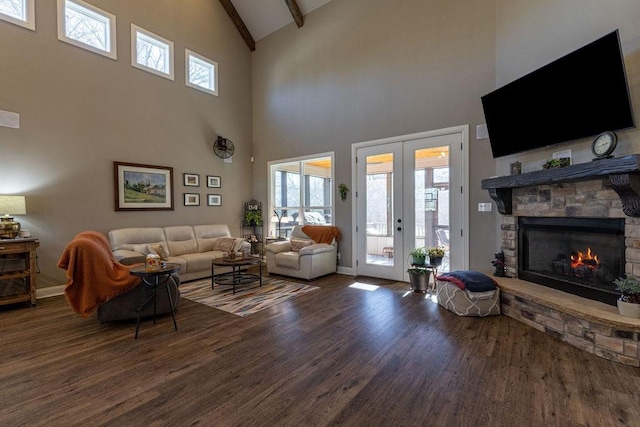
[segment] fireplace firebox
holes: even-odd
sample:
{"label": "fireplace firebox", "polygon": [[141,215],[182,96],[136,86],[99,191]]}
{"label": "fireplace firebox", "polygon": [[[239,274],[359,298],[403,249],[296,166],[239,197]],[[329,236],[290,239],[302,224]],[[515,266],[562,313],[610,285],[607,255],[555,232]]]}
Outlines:
{"label": "fireplace firebox", "polygon": [[620,294],[613,283],[614,279],[624,275],[625,253],[624,219],[605,218],[545,217],[518,217],[518,277],[522,279],[609,304],[615,305]]}

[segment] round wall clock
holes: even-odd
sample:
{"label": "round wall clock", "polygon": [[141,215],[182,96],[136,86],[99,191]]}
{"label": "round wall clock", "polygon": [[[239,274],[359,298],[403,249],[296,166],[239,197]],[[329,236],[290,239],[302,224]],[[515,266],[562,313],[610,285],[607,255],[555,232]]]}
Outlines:
{"label": "round wall clock", "polygon": [[617,136],[614,132],[610,131],[606,131],[597,136],[594,140],[592,144],[592,152],[596,159],[600,159],[613,158],[612,153],[615,149],[617,144]]}

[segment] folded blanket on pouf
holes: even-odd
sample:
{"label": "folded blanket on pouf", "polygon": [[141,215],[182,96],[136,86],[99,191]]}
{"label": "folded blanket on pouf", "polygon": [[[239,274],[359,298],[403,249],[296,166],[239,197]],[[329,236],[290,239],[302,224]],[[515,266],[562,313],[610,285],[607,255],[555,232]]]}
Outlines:
{"label": "folded blanket on pouf", "polygon": [[480,272],[474,271],[453,271],[438,276],[437,280],[445,281],[453,283],[463,290],[467,290],[470,292],[485,292],[495,290],[497,283],[494,279]]}
{"label": "folded blanket on pouf", "polygon": [[500,299],[500,291],[495,282],[492,278],[476,271],[453,271],[455,272],[445,273],[437,277],[436,282],[436,291],[438,304],[459,316],[475,316],[482,317],[501,314]]}

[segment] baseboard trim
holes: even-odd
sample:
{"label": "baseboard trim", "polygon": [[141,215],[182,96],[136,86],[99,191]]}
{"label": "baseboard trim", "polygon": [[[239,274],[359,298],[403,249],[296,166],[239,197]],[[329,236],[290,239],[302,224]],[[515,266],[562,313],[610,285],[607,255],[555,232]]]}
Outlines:
{"label": "baseboard trim", "polygon": [[338,266],[337,269],[337,273],[347,275],[355,276],[355,274],[352,268],[346,267],[342,267]]}

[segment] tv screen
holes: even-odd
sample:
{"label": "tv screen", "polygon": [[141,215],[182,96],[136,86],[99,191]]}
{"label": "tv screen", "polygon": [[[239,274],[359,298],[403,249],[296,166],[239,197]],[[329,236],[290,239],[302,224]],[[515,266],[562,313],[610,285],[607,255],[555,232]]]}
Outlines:
{"label": "tv screen", "polygon": [[482,103],[494,158],[568,141],[595,135],[605,131],[613,131],[633,127],[634,121],[619,38],[617,30],[593,42],[482,97]]}

